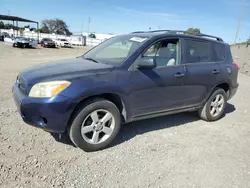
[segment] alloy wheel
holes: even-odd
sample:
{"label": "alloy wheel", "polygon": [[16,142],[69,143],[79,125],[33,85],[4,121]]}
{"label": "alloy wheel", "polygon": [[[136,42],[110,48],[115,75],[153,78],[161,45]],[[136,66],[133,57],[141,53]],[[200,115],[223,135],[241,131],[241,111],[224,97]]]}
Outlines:
{"label": "alloy wheel", "polygon": [[225,100],[222,94],[217,94],[212,101],[210,107],[210,112],[211,116],[215,117],[219,115],[222,111],[225,104]]}
{"label": "alloy wheel", "polygon": [[111,135],[115,127],[115,119],[113,115],[108,111],[103,109],[99,109],[90,113],[84,120],[81,127],[81,134],[83,139],[87,142],[91,144],[99,144],[106,141]]}

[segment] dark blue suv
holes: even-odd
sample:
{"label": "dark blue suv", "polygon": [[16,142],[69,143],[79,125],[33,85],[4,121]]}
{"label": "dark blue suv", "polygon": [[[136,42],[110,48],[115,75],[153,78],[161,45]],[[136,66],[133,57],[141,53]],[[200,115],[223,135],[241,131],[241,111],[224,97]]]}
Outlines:
{"label": "dark blue suv", "polygon": [[127,122],[187,111],[197,111],[201,118],[207,121],[215,121],[222,117],[227,101],[236,93],[238,86],[237,80],[239,67],[233,61],[229,45],[223,42],[222,38],[201,34],[195,35],[179,31],[160,30],[162,31],[138,32],[114,37],[100,44],[81,56],[48,64],[42,64],[25,70],[19,74],[13,88],[13,97],[21,116],[26,123],[43,129],[49,132],[60,133],[68,132],[73,143],[78,147],[86,151],[93,151],[106,148],[118,134],[121,124]]}

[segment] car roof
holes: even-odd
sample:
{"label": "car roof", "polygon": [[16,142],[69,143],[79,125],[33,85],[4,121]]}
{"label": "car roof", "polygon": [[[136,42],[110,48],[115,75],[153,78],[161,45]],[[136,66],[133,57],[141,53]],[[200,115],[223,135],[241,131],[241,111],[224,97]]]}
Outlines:
{"label": "car roof", "polygon": [[166,30],[157,30],[155,31],[139,31],[130,33],[129,35],[139,37],[146,37],[150,38],[154,37],[158,38],[169,37],[186,38],[196,39],[208,41],[212,42],[216,42],[225,44],[225,42],[219,37],[214,36],[205,34],[192,34],[185,31]]}

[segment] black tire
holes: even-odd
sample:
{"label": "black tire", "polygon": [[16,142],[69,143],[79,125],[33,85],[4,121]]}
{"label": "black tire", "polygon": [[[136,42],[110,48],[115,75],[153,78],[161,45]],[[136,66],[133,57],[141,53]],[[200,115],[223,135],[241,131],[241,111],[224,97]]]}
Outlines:
{"label": "black tire", "polygon": [[[116,105],[109,101],[104,99],[98,98],[94,99],[86,102],[81,108],[79,108],[73,116],[71,123],[68,129],[69,136],[72,142],[78,147],[87,152],[90,152],[105,149],[115,138],[118,134],[121,126],[121,122],[120,113]],[[81,129],[83,122],[89,115],[91,113],[98,109],[102,109],[106,110],[112,114],[114,118],[115,123],[113,124],[115,125],[113,131],[107,140],[101,143],[97,144],[92,144],[83,139],[83,137],[81,133]]]}
{"label": "black tire", "polygon": [[[206,121],[215,121],[219,119],[223,116],[225,112],[225,108],[227,103],[227,96],[224,90],[220,88],[216,88],[215,90],[204,105],[201,109],[199,109],[198,113],[201,119],[205,120]],[[222,109],[217,115],[213,116],[210,111],[211,109],[211,105],[216,96],[218,96],[218,95],[222,96],[224,101],[224,103],[222,107]]]}

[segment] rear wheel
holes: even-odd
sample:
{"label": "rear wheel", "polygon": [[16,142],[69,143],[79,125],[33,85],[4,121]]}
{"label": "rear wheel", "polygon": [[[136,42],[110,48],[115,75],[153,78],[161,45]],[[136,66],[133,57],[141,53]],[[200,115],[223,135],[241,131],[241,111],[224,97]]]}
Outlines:
{"label": "rear wheel", "polygon": [[219,119],[224,115],[226,106],[227,100],[226,94],[224,90],[220,88],[217,88],[214,92],[209,98],[208,100],[202,108],[198,111],[199,115],[203,120],[208,121],[215,121]]}
{"label": "rear wheel", "polygon": [[86,151],[95,151],[103,149],[107,147],[114,139],[117,135],[120,129],[120,113],[116,105],[109,101],[102,99],[94,99],[96,100],[90,101],[77,111],[75,115],[69,128],[69,136],[73,143],[78,147]]}

